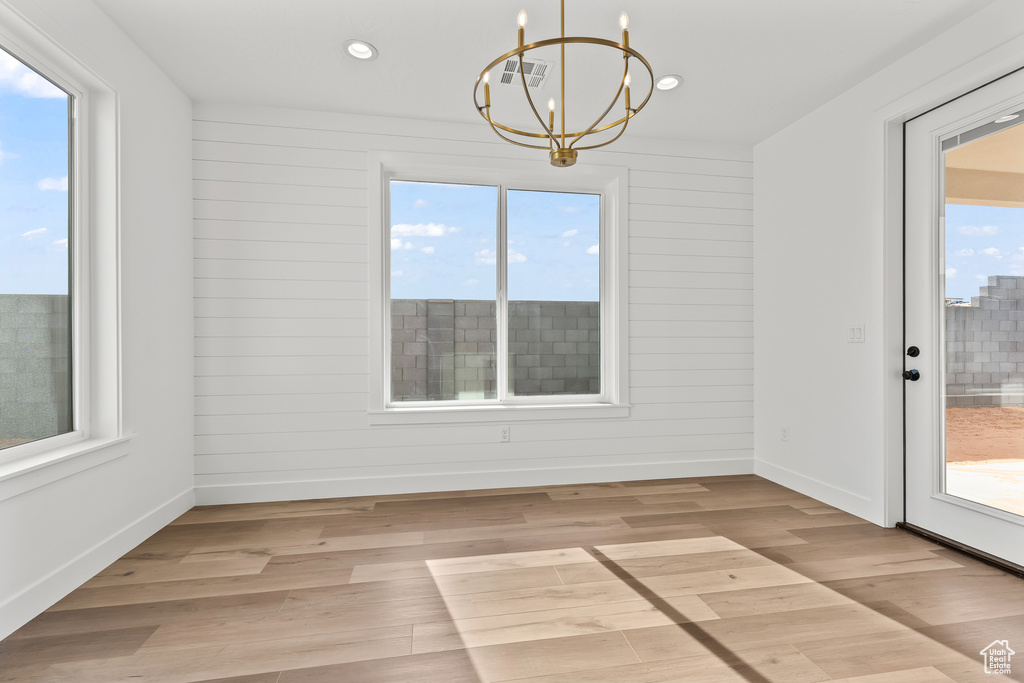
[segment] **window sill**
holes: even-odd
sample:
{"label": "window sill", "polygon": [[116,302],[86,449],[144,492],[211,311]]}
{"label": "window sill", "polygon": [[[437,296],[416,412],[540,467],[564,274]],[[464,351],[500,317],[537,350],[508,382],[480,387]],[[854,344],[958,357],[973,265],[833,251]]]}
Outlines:
{"label": "window sill", "polygon": [[124,456],[130,452],[131,436],[124,436],[116,438],[102,438],[82,440],[37,452],[0,464],[0,501],[5,500]]}
{"label": "window sill", "polygon": [[369,411],[369,424],[374,425],[509,422],[592,419],[627,418],[631,407],[627,404],[583,404],[458,406],[425,407],[421,406],[405,408],[399,407]]}

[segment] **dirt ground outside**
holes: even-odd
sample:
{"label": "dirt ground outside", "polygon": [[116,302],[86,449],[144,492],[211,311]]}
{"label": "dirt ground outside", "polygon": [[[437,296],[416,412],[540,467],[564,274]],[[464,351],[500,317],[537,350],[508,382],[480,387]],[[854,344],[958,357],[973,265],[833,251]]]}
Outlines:
{"label": "dirt ground outside", "polygon": [[1024,516],[1024,407],[989,407],[967,408],[959,407],[946,409],[947,493]]}

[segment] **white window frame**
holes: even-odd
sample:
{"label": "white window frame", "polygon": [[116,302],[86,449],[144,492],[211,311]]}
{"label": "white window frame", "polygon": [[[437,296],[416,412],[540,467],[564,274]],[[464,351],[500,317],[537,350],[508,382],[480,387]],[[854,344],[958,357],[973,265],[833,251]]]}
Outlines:
{"label": "white window frame", "polygon": [[71,315],[72,430],[67,433],[0,450],[0,501],[128,454],[130,439],[122,433],[121,406],[119,266],[119,235],[118,106],[116,92],[103,80],[8,6],[0,4],[0,43],[9,52],[73,96],[69,135],[70,155],[69,182],[69,240]]}
{"label": "white window frame", "polygon": [[[558,170],[539,161],[501,160],[499,169],[493,160],[470,157],[441,157],[410,153],[372,152],[369,165],[370,214],[369,219],[369,317],[369,424],[415,424],[447,422],[492,422],[625,417],[629,415],[628,386],[628,172],[625,168],[591,165]],[[602,394],[515,396],[507,400],[391,402],[390,382],[390,268],[389,189],[391,180],[496,186],[499,190],[499,235],[504,235],[505,208],[502,204],[501,189],[601,194],[601,366]],[[507,354],[507,334],[499,334],[498,365],[504,365]],[[507,248],[498,238],[499,254]],[[505,301],[505,294],[499,292],[497,302]]]}

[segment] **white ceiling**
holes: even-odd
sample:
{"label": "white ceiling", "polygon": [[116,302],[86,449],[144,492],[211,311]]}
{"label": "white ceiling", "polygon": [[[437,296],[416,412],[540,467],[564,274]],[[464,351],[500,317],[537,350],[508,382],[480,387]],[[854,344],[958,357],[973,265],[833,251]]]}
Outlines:
{"label": "white ceiling", "polygon": [[[240,103],[484,124],[472,104],[472,86],[481,69],[500,54],[516,47],[515,18],[521,7],[528,11],[527,42],[558,35],[558,1],[550,0],[94,0],[194,101]],[[619,39],[617,18],[624,9],[631,17],[630,43],[650,61],[657,75],[677,72],[686,80],[675,92],[657,92],[626,135],[754,144],[993,2],[982,0],[566,0],[567,34]],[[364,39],[379,48],[379,59],[359,63],[343,52],[341,44],[350,38]],[[577,108],[598,86],[570,69],[567,105]],[[538,106],[558,90],[558,79],[550,79]]]}

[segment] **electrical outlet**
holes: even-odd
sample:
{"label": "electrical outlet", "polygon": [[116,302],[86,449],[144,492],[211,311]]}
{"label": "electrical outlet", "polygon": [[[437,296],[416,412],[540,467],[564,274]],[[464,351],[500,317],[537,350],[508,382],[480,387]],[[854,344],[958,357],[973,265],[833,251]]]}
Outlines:
{"label": "electrical outlet", "polygon": [[510,434],[510,426],[505,426],[499,427],[499,443],[507,443],[511,441]]}
{"label": "electrical outlet", "polygon": [[790,427],[787,425],[782,425],[780,431],[780,440],[784,442],[789,442],[790,438]]}

